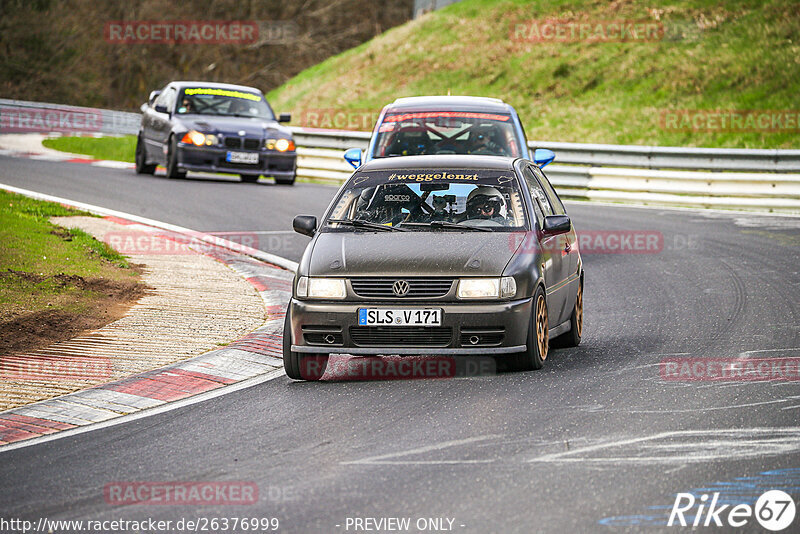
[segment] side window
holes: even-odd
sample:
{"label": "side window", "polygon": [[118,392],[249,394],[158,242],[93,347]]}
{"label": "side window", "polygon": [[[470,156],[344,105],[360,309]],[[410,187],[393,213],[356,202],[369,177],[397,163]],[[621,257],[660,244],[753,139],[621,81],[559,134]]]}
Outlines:
{"label": "side window", "polygon": [[534,172],[538,178],[548,197],[555,213],[555,214],[562,215],[566,214],[566,211],[560,199],[551,184],[539,169],[534,169]]}
{"label": "side window", "polygon": [[538,208],[542,211],[544,216],[553,215],[554,212],[550,202],[545,192],[534,175],[530,167],[526,166],[524,169],[523,174],[529,189],[532,200],[536,203]]}

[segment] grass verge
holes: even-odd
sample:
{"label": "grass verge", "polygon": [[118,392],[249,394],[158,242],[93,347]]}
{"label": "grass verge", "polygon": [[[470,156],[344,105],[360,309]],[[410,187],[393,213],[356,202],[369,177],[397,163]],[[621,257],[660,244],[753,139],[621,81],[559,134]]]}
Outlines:
{"label": "grass verge", "polygon": [[65,152],[88,155],[96,159],[120,161],[134,163],[136,136],[130,135],[129,136],[96,138],[92,137],[58,137],[45,139],[42,144],[48,148]]}
{"label": "grass verge", "polygon": [[48,218],[56,216],[89,215],[54,203],[35,200],[23,196],[0,190],[0,296],[0,354],[36,348],[58,340],[67,339],[85,330],[98,328],[122,316],[130,305],[144,293],[139,271],[122,256],[106,245],[81,230],[62,228],[51,223]]}

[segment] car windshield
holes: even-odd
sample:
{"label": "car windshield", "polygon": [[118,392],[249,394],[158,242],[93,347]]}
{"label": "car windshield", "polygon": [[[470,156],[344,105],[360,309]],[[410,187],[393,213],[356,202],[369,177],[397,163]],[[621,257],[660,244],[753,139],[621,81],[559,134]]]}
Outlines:
{"label": "car windshield", "polygon": [[262,95],[258,93],[229,89],[195,87],[183,89],[178,100],[176,114],[191,114],[246,117],[250,117],[270,120],[274,120],[274,114]]}
{"label": "car windshield", "polygon": [[460,154],[493,155],[515,157],[520,157],[518,145],[510,115],[493,113],[445,111],[429,112],[387,113],[378,128],[377,137],[372,156],[376,158],[409,155]]}
{"label": "car windshield", "polygon": [[519,186],[514,171],[490,169],[397,169],[356,173],[342,190],[328,216],[326,229],[338,231],[376,231],[375,225],[415,231],[509,231],[527,229],[527,221]]}

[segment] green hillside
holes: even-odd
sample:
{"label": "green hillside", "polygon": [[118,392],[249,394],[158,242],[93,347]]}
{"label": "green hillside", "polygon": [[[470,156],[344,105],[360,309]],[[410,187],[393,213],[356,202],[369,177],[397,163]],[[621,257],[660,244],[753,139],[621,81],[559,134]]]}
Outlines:
{"label": "green hillside", "polygon": [[[641,0],[557,0],[511,1],[465,0],[388,31],[367,42],[304,71],[267,95],[276,110],[292,110],[295,125],[309,125],[308,116],[330,116],[331,110],[344,111],[354,124],[400,96],[439,94],[495,96],[517,107],[530,139],[575,142],[753,148],[799,148],[800,72],[800,7],[788,0],[739,1],[673,0],[668,7]],[[558,19],[560,25],[584,22],[595,34],[598,25],[610,33],[609,24],[620,21],[657,24],[663,31],[659,36],[622,42],[567,38],[565,42],[530,42],[544,19]],[[769,132],[756,125],[757,131],[742,131],[745,127],[725,128],[704,121],[712,131],[700,131],[680,122],[677,129],[664,127],[665,114],[677,110],[722,110],[755,111],[772,119],[775,111],[794,111],[793,118],[779,118]]]}

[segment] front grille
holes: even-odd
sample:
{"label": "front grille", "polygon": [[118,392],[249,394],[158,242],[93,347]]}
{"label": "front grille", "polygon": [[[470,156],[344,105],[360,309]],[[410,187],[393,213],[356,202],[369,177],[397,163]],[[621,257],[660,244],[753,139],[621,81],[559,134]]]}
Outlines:
{"label": "front grille", "polygon": [[224,138],[224,146],[228,148],[240,149],[242,148],[250,150],[258,150],[261,145],[261,140],[252,138],[244,138],[231,136]]}
{"label": "front grille", "polygon": [[450,344],[452,336],[452,327],[430,327],[408,326],[386,327],[380,326],[370,327],[352,326],[349,331],[351,340],[354,345],[361,347],[445,347]]}
{"label": "front grille", "polygon": [[[450,278],[354,278],[350,280],[354,292],[360,297],[377,298],[433,298],[445,296],[451,289],[454,279]],[[400,280],[405,280],[409,285],[408,293],[402,297],[397,296],[393,291],[393,284]]]}
{"label": "front grille", "polygon": [[461,328],[460,333],[460,345],[464,347],[478,347],[497,346],[501,345],[504,340],[504,334],[505,328],[501,326],[499,327],[473,328]]}

